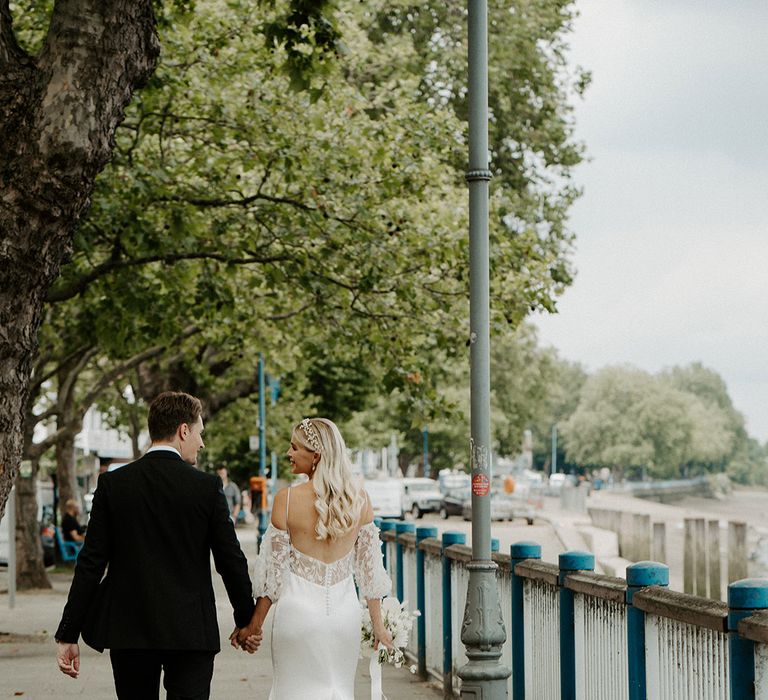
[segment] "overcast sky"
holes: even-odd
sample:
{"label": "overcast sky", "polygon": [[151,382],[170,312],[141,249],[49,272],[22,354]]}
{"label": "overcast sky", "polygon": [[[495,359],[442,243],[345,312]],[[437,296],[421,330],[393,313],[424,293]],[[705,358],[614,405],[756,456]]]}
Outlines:
{"label": "overcast sky", "polygon": [[749,432],[762,441],[768,440],[768,280],[765,267],[768,262],[768,11],[767,0],[577,0],[581,14],[572,37],[572,60],[593,72],[593,83],[576,112],[578,137],[587,144],[590,160],[575,173],[585,193],[572,210],[571,227],[577,236],[576,281],[559,302],[560,315],[536,319],[543,343],[554,345],[565,358],[584,363],[590,371],[609,364],[627,363],[655,372],[665,367],[699,361],[722,375],[737,409],[745,415]]}

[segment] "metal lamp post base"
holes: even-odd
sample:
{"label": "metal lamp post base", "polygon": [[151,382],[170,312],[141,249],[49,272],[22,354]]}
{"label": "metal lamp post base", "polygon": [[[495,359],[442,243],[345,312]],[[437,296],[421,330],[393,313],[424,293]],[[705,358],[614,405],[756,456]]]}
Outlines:
{"label": "metal lamp post base", "polygon": [[462,626],[461,639],[465,646],[468,663],[457,671],[462,681],[461,697],[476,700],[501,700],[508,697],[507,682],[511,670],[500,664],[501,648],[506,639],[506,633],[503,621],[496,575],[497,565],[492,561],[472,561],[467,565],[470,575],[467,598]]}

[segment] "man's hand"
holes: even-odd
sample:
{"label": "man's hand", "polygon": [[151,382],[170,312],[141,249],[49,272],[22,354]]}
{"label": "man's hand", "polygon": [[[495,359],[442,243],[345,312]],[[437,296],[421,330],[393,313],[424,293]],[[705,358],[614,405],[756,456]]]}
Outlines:
{"label": "man's hand", "polygon": [[59,669],[61,672],[73,678],[77,678],[79,674],[80,660],[80,655],[78,643],[57,642],[57,661]]}
{"label": "man's hand", "polygon": [[236,649],[240,648],[238,641],[238,636],[240,632],[240,628],[235,627],[233,631],[230,635],[229,638],[231,646]]}
{"label": "man's hand", "polygon": [[229,638],[232,646],[246,651],[251,654],[258,650],[262,640],[262,632],[261,628],[255,628],[251,625],[244,628],[235,628]]}

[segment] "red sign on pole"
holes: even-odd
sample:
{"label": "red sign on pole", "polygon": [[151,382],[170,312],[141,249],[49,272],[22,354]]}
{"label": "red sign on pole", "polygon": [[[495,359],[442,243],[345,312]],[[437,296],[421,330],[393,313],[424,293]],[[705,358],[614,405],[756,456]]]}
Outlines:
{"label": "red sign on pole", "polygon": [[480,473],[472,476],[472,493],[477,496],[485,496],[489,494],[490,488],[490,482],[487,475]]}

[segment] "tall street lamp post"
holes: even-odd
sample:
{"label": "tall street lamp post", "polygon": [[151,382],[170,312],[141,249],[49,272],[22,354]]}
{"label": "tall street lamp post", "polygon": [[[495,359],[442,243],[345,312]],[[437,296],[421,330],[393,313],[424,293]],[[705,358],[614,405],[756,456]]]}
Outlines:
{"label": "tall street lamp post", "polygon": [[469,662],[457,672],[462,681],[462,697],[477,700],[495,700],[507,697],[506,681],[511,671],[500,664],[501,648],[506,638],[496,577],[496,565],[491,558],[490,512],[491,456],[490,425],[490,344],[489,309],[488,183],[490,179],[488,143],[487,32],[487,0],[468,0],[469,123],[469,168],[466,176],[469,190],[470,240],[470,355],[471,377],[471,427],[470,456],[472,480],[472,560],[468,566],[470,575],[461,636]]}
{"label": "tall street lamp post", "polygon": [[[259,476],[266,479],[266,450],[265,429],[266,425],[265,410],[265,386],[264,357],[260,352],[258,364],[259,400],[259,417],[258,424],[259,446]],[[258,529],[260,542],[267,528],[267,522],[268,514],[265,508],[259,509],[259,520]],[[262,484],[266,484],[265,480]]]}

